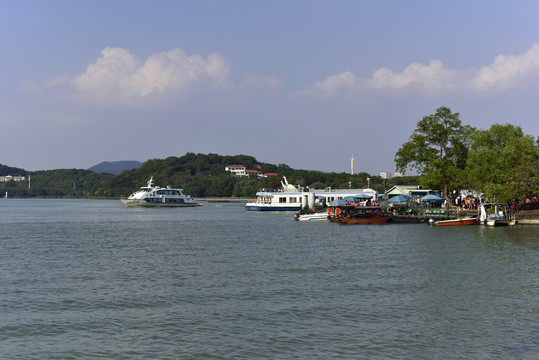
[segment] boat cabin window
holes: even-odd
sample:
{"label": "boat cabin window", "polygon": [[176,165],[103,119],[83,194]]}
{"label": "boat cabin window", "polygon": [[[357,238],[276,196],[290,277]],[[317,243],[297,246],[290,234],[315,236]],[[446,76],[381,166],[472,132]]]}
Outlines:
{"label": "boat cabin window", "polygon": [[158,190],[156,193],[160,195],[179,195],[179,192],[176,190]]}
{"label": "boat cabin window", "polygon": [[286,197],[279,197],[279,203],[286,203]]}
{"label": "boat cabin window", "polygon": [[296,203],[297,202],[296,197],[291,197],[289,202],[292,203]]}

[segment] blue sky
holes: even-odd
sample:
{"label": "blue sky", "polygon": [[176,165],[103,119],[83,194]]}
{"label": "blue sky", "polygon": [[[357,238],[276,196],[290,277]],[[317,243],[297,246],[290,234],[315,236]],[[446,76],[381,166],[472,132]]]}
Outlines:
{"label": "blue sky", "polygon": [[443,105],[460,114],[462,122],[485,130],[495,123],[519,124],[528,135],[539,136],[539,116],[536,109],[539,98],[539,1],[234,1],[53,1],[0,1],[0,17],[0,132],[0,164],[35,170],[66,168],[88,168],[102,161],[135,160],[181,156],[187,152],[251,155],[264,162],[289,164],[292,168],[328,171],[350,171],[350,155],[355,154],[355,172],[394,172],[394,154],[412,133],[417,122]]}

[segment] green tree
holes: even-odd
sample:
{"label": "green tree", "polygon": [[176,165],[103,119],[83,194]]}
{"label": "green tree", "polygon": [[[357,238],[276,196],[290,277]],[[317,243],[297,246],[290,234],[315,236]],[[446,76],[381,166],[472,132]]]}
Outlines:
{"label": "green tree", "polygon": [[310,188],[317,189],[324,189],[326,188],[326,184],[322,182],[318,181],[317,182],[313,182],[310,186]]}
{"label": "green tree", "polygon": [[533,179],[533,168],[531,173],[527,170],[532,162],[537,159],[538,149],[533,136],[524,134],[520,126],[516,126],[509,124],[493,124],[489,130],[479,130],[474,133],[472,145],[468,155],[468,170],[472,187],[484,193],[491,200],[507,202],[531,190],[525,188],[534,182],[525,180],[529,173]]}
{"label": "green tree", "polygon": [[423,117],[417,124],[416,128],[408,141],[404,143],[395,156],[396,168],[404,174],[408,168],[417,170],[422,177],[420,182],[427,187],[442,189],[446,199],[451,202],[449,194],[461,188],[462,184],[461,179],[464,175],[464,170],[466,166],[467,154],[470,144],[470,137],[474,129],[467,125],[463,126],[458,113],[452,113],[448,107],[439,107],[435,114]]}
{"label": "green tree", "polygon": [[539,155],[536,159],[528,163],[522,165],[515,169],[515,171],[502,175],[502,181],[507,184],[502,195],[507,199],[519,199],[523,204],[526,198],[530,198],[539,194]]}

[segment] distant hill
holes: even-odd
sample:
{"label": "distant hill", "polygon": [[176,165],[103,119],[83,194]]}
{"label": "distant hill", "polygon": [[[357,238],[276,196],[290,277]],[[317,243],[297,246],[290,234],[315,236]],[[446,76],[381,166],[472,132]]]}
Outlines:
{"label": "distant hill", "polygon": [[108,162],[106,161],[91,167],[88,169],[97,173],[107,173],[117,175],[121,174],[123,171],[128,170],[137,169],[142,166],[142,162],[136,161],[118,161]]}

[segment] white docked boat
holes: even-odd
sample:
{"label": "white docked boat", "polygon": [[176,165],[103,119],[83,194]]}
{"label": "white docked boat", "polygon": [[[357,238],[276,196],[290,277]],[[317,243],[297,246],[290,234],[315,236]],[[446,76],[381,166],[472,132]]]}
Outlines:
{"label": "white docked boat", "polygon": [[183,194],[183,189],[167,187],[168,188],[162,188],[153,185],[153,177],[151,177],[146,186],[141,188],[127,198],[120,199],[128,207],[192,207],[200,205],[195,199],[189,195]]}
{"label": "white docked boat", "polygon": [[277,190],[273,189],[263,189],[256,193],[256,200],[249,201],[245,206],[246,210],[263,211],[297,211],[304,208],[312,208],[315,206],[321,206],[335,200],[342,199],[349,196],[361,196],[372,201],[376,200],[376,192],[371,189],[335,189],[327,188],[324,190],[302,188],[288,183],[285,176],[281,182],[282,188]]}
{"label": "white docked boat", "polygon": [[512,226],[516,224],[516,220],[513,212],[510,211],[509,207],[505,204],[482,204],[480,210],[480,223],[489,226]]}

